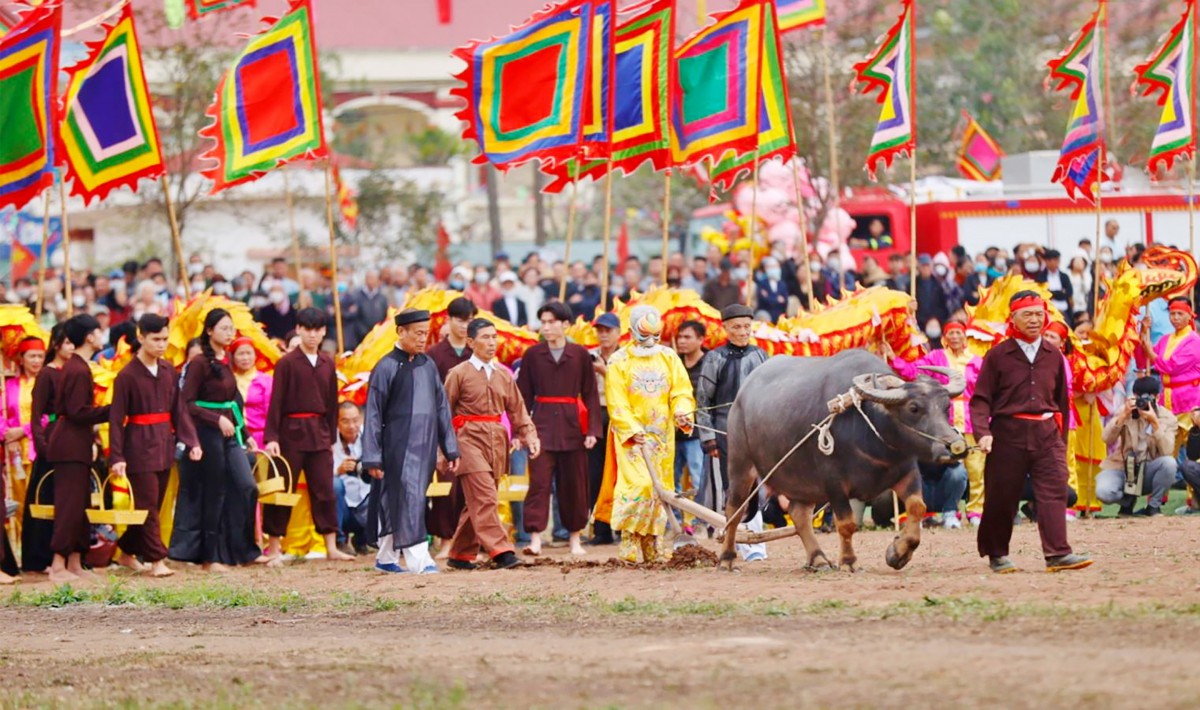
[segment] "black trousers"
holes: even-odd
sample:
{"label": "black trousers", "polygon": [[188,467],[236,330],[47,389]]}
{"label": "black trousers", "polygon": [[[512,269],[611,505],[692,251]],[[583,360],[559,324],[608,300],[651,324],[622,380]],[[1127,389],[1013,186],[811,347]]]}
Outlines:
{"label": "black trousers", "polygon": [[204,454],[199,462],[181,461],[179,473],[180,479],[169,555],[170,559],[187,562],[238,565],[251,562],[262,554],[255,542],[255,520],[258,492],[246,452],[234,438],[225,438],[218,429],[198,424],[197,431]]}
{"label": "black trousers", "polygon": [[[34,518],[30,512],[30,505],[36,502],[51,505],[54,501],[54,476],[45,477],[53,469],[45,457],[40,457],[34,463],[26,494],[22,515],[21,547],[22,551],[21,570],[28,572],[43,572],[50,567],[52,560],[51,541],[53,534],[53,521]],[[35,501],[35,494],[41,484],[40,500]]]}

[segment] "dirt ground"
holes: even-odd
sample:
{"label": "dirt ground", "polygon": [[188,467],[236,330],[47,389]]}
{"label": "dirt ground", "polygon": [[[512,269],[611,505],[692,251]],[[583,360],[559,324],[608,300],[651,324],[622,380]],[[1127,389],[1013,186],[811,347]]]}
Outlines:
{"label": "dirt ground", "polygon": [[[1074,547],[1098,559],[1090,570],[1054,575],[1043,573],[1035,528],[1018,526],[1012,556],[1027,572],[993,577],[975,554],[972,531],[929,531],[908,570],[893,572],[881,559],[892,532],[868,532],[857,537],[862,572],[805,573],[799,540],[771,543],[769,559],[730,574],[709,569],[639,571],[606,564],[560,566],[545,563],[513,571],[446,572],[435,576],[380,575],[364,560],[355,563],[299,562],[282,569],[243,569],[217,579],[190,569],[165,582],[113,575],[82,593],[58,589],[32,575],[13,592],[0,591],[0,708],[78,707],[393,707],[434,708],[799,707],[880,708],[911,706],[1044,708],[1084,702],[1089,707],[1200,708],[1195,672],[1200,664],[1200,517],[1132,521],[1085,520],[1069,528]],[[603,564],[616,550],[598,547],[588,560]],[[819,536],[827,552],[837,551],[836,536]],[[565,560],[564,549],[550,549],[550,557]]]}

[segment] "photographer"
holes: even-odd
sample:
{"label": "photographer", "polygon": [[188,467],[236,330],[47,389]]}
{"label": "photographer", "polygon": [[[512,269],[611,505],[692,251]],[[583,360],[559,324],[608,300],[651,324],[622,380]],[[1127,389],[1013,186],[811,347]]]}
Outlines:
{"label": "photographer", "polygon": [[[337,435],[333,448],[334,476],[333,482],[339,521],[338,546],[345,552],[364,552],[373,539],[367,533],[366,516],[371,484],[363,479],[361,467],[362,444],[360,435],[362,416],[358,406],[352,402],[344,402],[339,405]],[[349,537],[353,534],[355,544],[351,548]]]}
{"label": "photographer", "polygon": [[[1173,413],[1156,403],[1161,387],[1157,379],[1143,376],[1135,381],[1132,388],[1133,397],[1128,398],[1122,411],[1110,421],[1103,431],[1103,439],[1108,446],[1121,443],[1103,462],[1096,480],[1096,495],[1104,504],[1120,503],[1120,515],[1154,516],[1160,514],[1162,501],[1175,479],[1177,468],[1174,452],[1178,423]],[[1135,513],[1131,510],[1137,496],[1149,494],[1147,506]]]}

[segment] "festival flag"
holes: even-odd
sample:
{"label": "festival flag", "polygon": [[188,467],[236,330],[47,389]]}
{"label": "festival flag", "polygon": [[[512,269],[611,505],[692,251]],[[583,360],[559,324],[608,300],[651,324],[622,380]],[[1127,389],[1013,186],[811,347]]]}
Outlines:
{"label": "festival flag", "polygon": [[589,76],[595,3],[589,0],[569,0],[536,13],[506,37],[472,42],[451,52],[468,66],[454,77],[462,83],[450,92],[466,104],[456,115],[466,126],[463,137],[479,144],[480,154],[474,162],[489,162],[502,171],[534,159],[563,161],[577,154],[587,118],[584,103]]}
{"label": "festival flag", "polygon": [[106,28],[106,38],[88,45],[89,53],[86,59],[72,67],[62,107],[63,118],[58,127],[59,161],[67,166],[65,178],[72,181],[72,194],[82,196],[85,206],[95,198],[101,199],[118,186],[128,186],[136,190],[139,179],[160,177],[165,170],[131,7],[126,3],[114,24]]}
{"label": "festival flag", "polygon": [[[632,173],[649,160],[654,170],[666,169],[670,163],[669,121],[667,111],[673,68],[671,53],[675,29],[673,0],[651,0],[638,14],[617,24],[614,41],[614,70],[613,127],[611,152],[614,170]],[[575,177],[599,179],[607,169],[607,160],[586,160],[579,164],[573,159],[552,163],[542,162],[541,171],[553,179],[544,187],[543,192],[560,193]]]}
{"label": "festival flag", "polygon": [[289,0],[288,12],[280,18],[267,18],[273,24],[253,38],[219,82],[213,103],[206,112],[214,121],[201,130],[199,135],[213,139],[216,143],[200,158],[215,161],[216,165],[200,172],[214,182],[212,195],[235,185],[259,179],[270,170],[299,159],[315,160],[327,156],[310,0]]}
{"label": "festival flag", "polygon": [[674,165],[685,165],[709,158],[715,161],[729,151],[740,153],[755,151],[759,132],[759,84],[764,32],[765,0],[742,0],[734,9],[713,16],[714,22],[693,34],[675,52],[676,74],[670,105],[672,157]]}
{"label": "festival flag", "polygon": [[957,168],[966,179],[978,181],[993,181],[1001,178],[1001,160],[1005,154],[988,132],[966,111],[962,113],[968,124],[963,135],[957,157]]}
{"label": "festival flag", "polygon": [[1144,85],[1143,97],[1158,93],[1157,102],[1163,109],[1150,152],[1147,168],[1153,177],[1161,166],[1169,171],[1178,157],[1189,161],[1195,150],[1196,139],[1193,109],[1196,98],[1195,68],[1196,12],[1196,0],[1187,0],[1185,14],[1165,37],[1161,46],[1142,64],[1135,67],[1136,80],[1131,87],[1131,93],[1136,93],[1139,85]]}
{"label": "festival flag", "polygon": [[1093,203],[1103,181],[1108,179],[1103,170],[1104,131],[1103,118],[1105,78],[1105,60],[1103,48],[1103,30],[1106,24],[1106,4],[1102,0],[1096,12],[1063,54],[1048,63],[1050,70],[1050,79],[1059,81],[1058,90],[1071,89],[1074,107],[1052,181],[1062,184],[1071,198],[1079,197]]}
{"label": "festival flag", "polygon": [[451,0],[437,0],[437,6],[438,20],[439,24],[451,24],[452,20],[452,4]]}
{"label": "festival flag", "polygon": [[856,76],[854,83],[862,84],[861,90],[864,95],[879,90],[877,101],[883,105],[866,162],[866,167],[871,179],[875,180],[880,163],[888,169],[896,156],[911,155],[916,148],[915,88],[916,84],[913,44],[913,0],[902,0],[903,12],[898,21],[881,39],[878,47],[866,60],[855,65]]}
{"label": "festival flag", "polygon": [[450,236],[443,223],[439,221],[437,229],[435,260],[433,271],[433,275],[436,281],[442,282],[446,281],[450,275],[453,267],[448,257],[448,251],[450,244]]}
{"label": "festival flag", "polygon": [[19,24],[0,40],[0,170],[0,207],[7,205],[21,206],[53,184],[56,159],[54,129],[59,119],[57,93],[60,48],[61,6],[55,2],[45,4],[27,13]]}
{"label": "festival flag", "polygon": [[337,195],[337,200],[343,223],[351,231],[357,230],[359,211],[355,192],[342,180],[339,168],[335,165],[331,168]]}
{"label": "festival flag", "polygon": [[198,20],[222,12],[245,7],[250,8],[255,7],[257,0],[186,0],[186,7],[188,15],[192,20]]}
{"label": "festival flag", "polygon": [[10,9],[0,7],[0,37],[7,35],[10,31],[18,25],[20,21],[20,17]]}
{"label": "festival flag", "polygon": [[794,30],[812,27],[820,27],[825,25],[827,11],[826,0],[775,0],[776,14],[778,18],[778,33],[784,33]]}
{"label": "festival flag", "polygon": [[608,158],[611,152],[613,135],[613,103],[615,84],[613,77],[615,72],[614,33],[614,0],[594,0],[591,18],[591,35],[584,93],[583,110],[584,122],[578,152],[582,159]]}
{"label": "festival flag", "polygon": [[762,59],[759,101],[759,130],[757,151],[749,153],[729,153],[715,164],[711,172],[711,181],[714,188],[727,191],[732,189],[737,180],[755,169],[755,158],[761,161],[779,158],[786,163],[796,156],[796,145],[780,39],[775,29],[777,20],[774,8],[767,6],[765,13],[764,50]]}

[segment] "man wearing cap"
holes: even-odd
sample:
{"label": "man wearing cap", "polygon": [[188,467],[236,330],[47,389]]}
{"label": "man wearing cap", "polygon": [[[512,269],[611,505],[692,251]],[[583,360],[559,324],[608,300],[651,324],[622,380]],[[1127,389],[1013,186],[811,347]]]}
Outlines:
{"label": "man wearing cap", "polygon": [[1200,405],[1200,337],[1194,330],[1195,315],[1187,297],[1178,297],[1170,300],[1168,307],[1169,319],[1175,332],[1160,338],[1156,344],[1151,345],[1149,327],[1144,325],[1142,332],[1142,346],[1148,362],[1161,376],[1163,383],[1163,390],[1160,402],[1178,416],[1187,414]]}
{"label": "man wearing cap", "polygon": [[1057,308],[1067,322],[1069,327],[1073,322],[1073,315],[1071,307],[1073,296],[1073,288],[1068,274],[1059,270],[1061,255],[1059,251],[1050,249],[1044,253],[1045,268],[1036,274],[1035,279],[1038,283],[1045,284],[1050,292],[1050,303]]}
{"label": "man wearing cap", "polygon": [[1083,568],[1093,564],[1087,556],[1074,554],[1067,540],[1066,511],[1068,474],[1066,462],[1067,423],[1070,412],[1070,395],[1063,355],[1043,340],[1042,334],[1050,319],[1044,298],[1029,290],[1016,293],[1010,301],[1008,338],[991,349],[984,358],[970,404],[971,423],[980,448],[987,456],[985,467],[985,501],[977,539],[980,556],[987,556],[993,573],[1009,573],[1017,570],[1008,557],[1013,524],[1027,475],[1031,482],[1038,511],[1038,525],[1047,571],[1053,572]]}
{"label": "man wearing cap", "polygon": [[492,302],[491,309],[495,315],[519,327],[525,327],[529,325],[528,313],[524,302],[517,293],[517,276],[511,271],[504,271],[498,276],[501,292],[501,296]]}
{"label": "man wearing cap", "polygon": [[[898,357],[892,359],[892,366],[901,377],[911,381],[924,374],[944,384],[948,383],[949,378],[939,373],[927,372],[921,369],[928,366],[953,368],[963,375],[967,383],[964,393],[951,401],[950,419],[953,426],[964,433],[969,445],[974,446],[971,423],[967,407],[983,360],[966,349],[966,328],[961,322],[951,321],[944,326],[941,337],[944,348],[934,350],[911,363]],[[967,471],[970,494],[967,509],[968,520],[977,525],[983,508],[984,455],[974,448],[964,462]],[[943,526],[950,528],[961,527],[956,511],[952,516],[943,515]]]}
{"label": "man wearing cap", "polygon": [[[406,308],[395,317],[398,338],[397,347],[377,364],[370,374],[362,443],[363,469],[380,482],[377,495],[372,497],[372,519],[377,522],[379,538],[376,568],[384,572],[437,573],[437,567],[428,551],[426,524],[426,489],[429,484],[439,448],[448,462],[447,469],[453,474],[460,457],[446,394],[435,364],[423,353],[430,329],[430,312]],[[404,557],[407,569],[399,567],[400,552]]]}
{"label": "man wearing cap", "polygon": [[585,554],[579,537],[588,520],[587,492],[587,451],[595,446],[602,433],[600,417],[592,414],[599,410],[597,383],[590,356],[585,348],[566,340],[564,329],[571,322],[571,311],[564,303],[553,301],[543,305],[538,312],[543,340],[526,351],[518,373],[517,384],[526,405],[530,408],[542,449],[541,455],[530,462],[530,481],[524,509],[524,528],[532,537],[524,553],[535,557],[541,553],[541,533],[547,528],[550,518],[550,501],[552,485],[556,492],[562,525],[568,529],[571,554]]}
{"label": "man wearing cap", "polygon": [[[728,489],[728,479],[726,471],[727,447],[726,435],[729,410],[742,385],[751,372],[766,361],[767,353],[751,343],[753,323],[751,310],[743,305],[734,303],[720,312],[729,341],[705,355],[695,394],[697,405],[696,419],[700,433],[701,446],[720,472],[720,482],[714,481],[714,493]],[[765,544],[738,545],[738,550],[748,562],[766,559]],[[751,499],[745,515],[750,529],[761,531],[762,519],[756,497]]]}
{"label": "man wearing cap", "polygon": [[[598,346],[590,351],[593,368],[596,374],[602,434],[608,432],[610,423],[605,389],[608,361],[618,350],[621,331],[620,321],[616,313],[602,313],[594,322],[598,342]],[[596,506],[603,482],[607,455],[607,447],[598,445],[592,448],[588,453],[589,464],[588,507],[593,510]],[[613,544],[614,540],[608,520],[596,515],[593,522],[593,536],[586,544],[593,545]]]}

